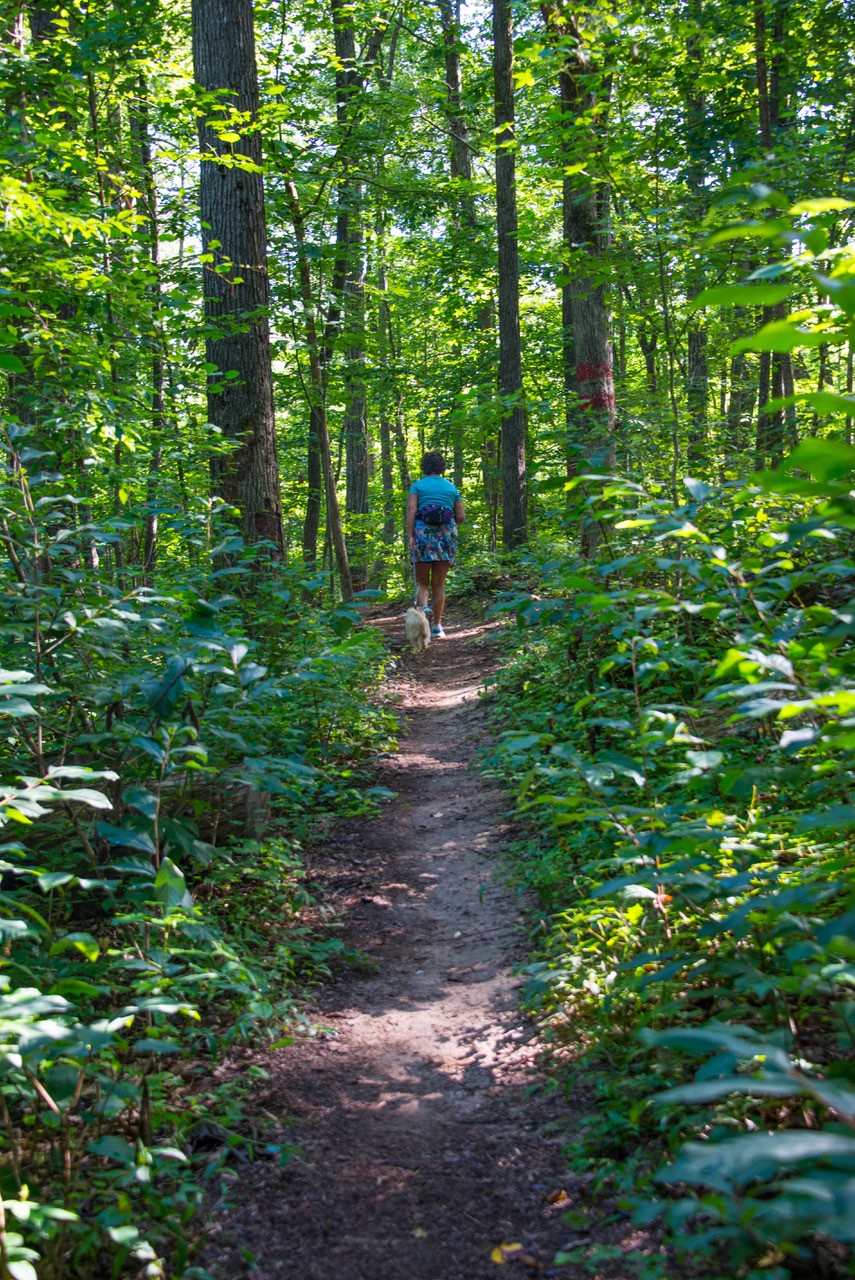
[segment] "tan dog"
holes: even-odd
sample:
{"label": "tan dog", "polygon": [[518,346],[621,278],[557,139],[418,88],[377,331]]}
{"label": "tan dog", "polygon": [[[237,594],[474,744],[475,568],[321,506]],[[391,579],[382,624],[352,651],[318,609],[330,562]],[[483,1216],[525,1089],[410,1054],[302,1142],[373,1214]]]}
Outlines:
{"label": "tan dog", "polygon": [[405,625],[406,637],[414,654],[418,654],[427,648],[430,642],[430,626],[427,618],[421,609],[414,607],[409,607],[405,616]]}

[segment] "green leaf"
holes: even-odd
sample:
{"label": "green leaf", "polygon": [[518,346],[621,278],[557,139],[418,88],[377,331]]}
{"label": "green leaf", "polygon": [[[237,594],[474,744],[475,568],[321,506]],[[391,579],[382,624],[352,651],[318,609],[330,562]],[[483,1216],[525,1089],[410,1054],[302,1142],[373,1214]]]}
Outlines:
{"label": "green leaf", "polygon": [[718,768],[724,759],[724,753],[720,751],[702,751],[690,750],[686,752],[686,756],[693,767],[706,771]]}
{"label": "green leaf", "polygon": [[825,439],[810,437],[800,442],[781,464],[778,470],[787,472],[798,469],[807,472],[817,480],[823,482],[843,479],[855,469],[855,447],[838,440]]}
{"label": "green leaf", "polygon": [[820,414],[827,415],[855,417],[855,397],[826,391],[814,391],[804,396],[804,402],[814,409]]}
{"label": "green leaf", "polygon": [[789,213],[794,216],[806,214],[817,214],[835,211],[843,211],[853,207],[853,202],[837,197],[820,197],[797,202],[790,207]]}
{"label": "green leaf", "polygon": [[797,834],[807,831],[824,830],[835,830],[844,831],[855,824],[855,806],[840,804],[821,812],[815,812],[804,815],[799,819],[795,829]]}
{"label": "green leaf", "polygon": [[147,833],[126,827],[116,827],[100,820],[96,825],[97,834],[105,839],[111,846],[135,849],[148,854],[155,855],[156,849],[153,840]]}
{"label": "green leaf", "polygon": [[661,1091],[653,1095],[654,1101],[669,1105],[704,1103],[736,1093],[752,1096],[772,1096],[785,1097],[798,1095],[801,1091],[798,1081],[782,1075],[771,1076],[765,1075],[756,1075],[719,1077],[711,1080],[699,1081]]}
{"label": "green leaf", "polygon": [[789,1130],[772,1133],[750,1133],[718,1142],[688,1143],[681,1150],[674,1164],[658,1172],[655,1176],[660,1182],[700,1184],[725,1192],[758,1180],[770,1180],[786,1169],[796,1167],[803,1162],[829,1161],[834,1166],[855,1174],[855,1139],[832,1133],[809,1130]]}
{"label": "green leaf", "polygon": [[682,480],[684,485],[695,502],[704,502],[709,498],[712,491],[709,486],[704,482],[690,477],[686,477]]}
{"label": "green leaf", "polygon": [[844,340],[843,335],[827,331],[805,330],[786,320],[770,322],[753,335],[739,339],[732,343],[729,350],[732,355],[745,351],[785,353],[798,349],[819,347],[825,343],[840,342]]}
{"label": "green leaf", "polygon": [[115,1160],[124,1164],[131,1164],[135,1162],[136,1148],[125,1139],[118,1136],[108,1135],[92,1141],[87,1144],[87,1150],[92,1154]]}
{"label": "green leaf", "polygon": [[173,907],[191,901],[188,894],[184,875],[175,863],[170,858],[164,857],[155,879],[154,886],[155,896],[165,907]]}
{"label": "green leaf", "polygon": [[147,1038],[133,1043],[132,1047],[136,1053],[143,1054],[171,1054],[181,1052],[182,1046],[178,1043],[172,1040],[159,1040]]}
{"label": "green leaf", "polygon": [[693,309],[709,306],[772,306],[785,300],[794,292],[794,286],[789,284],[759,283],[761,284],[736,284],[712,287],[703,291],[692,301]]}
{"label": "green leaf", "polygon": [[45,892],[50,892],[53,888],[61,887],[71,882],[76,882],[76,877],[70,873],[64,872],[47,872],[39,875],[37,879],[40,888]]}
{"label": "green leaf", "polygon": [[0,370],[13,373],[24,373],[26,369],[22,361],[16,356],[7,352],[0,352]]}
{"label": "green leaf", "polygon": [[142,786],[129,786],[124,789],[122,799],[126,805],[148,818],[153,819],[157,816],[158,808],[158,798]]}
{"label": "green leaf", "polygon": [[790,231],[791,225],[788,220],[778,219],[776,220],[750,221],[732,225],[715,232],[707,238],[706,244],[710,246],[743,238],[767,240],[773,240],[783,233]]}
{"label": "green leaf", "polygon": [[99,958],[100,948],[96,939],[90,934],[83,932],[76,932],[65,935],[52,945],[50,949],[50,955],[58,955],[70,949],[75,949],[81,952],[89,960],[93,962]]}
{"label": "green leaf", "polygon": [[[12,1280],[38,1280],[38,1275],[35,1269],[31,1263],[23,1259],[8,1260],[5,1265]],[[2,367],[2,356],[0,356],[0,367]]]}

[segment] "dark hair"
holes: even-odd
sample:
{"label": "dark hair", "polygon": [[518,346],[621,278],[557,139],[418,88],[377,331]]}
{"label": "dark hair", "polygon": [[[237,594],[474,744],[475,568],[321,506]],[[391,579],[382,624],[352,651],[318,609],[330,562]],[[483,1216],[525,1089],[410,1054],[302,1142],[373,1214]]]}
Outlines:
{"label": "dark hair", "polygon": [[441,475],[445,472],[446,464],[443,455],[437,451],[432,451],[425,454],[421,461],[421,470],[424,475]]}

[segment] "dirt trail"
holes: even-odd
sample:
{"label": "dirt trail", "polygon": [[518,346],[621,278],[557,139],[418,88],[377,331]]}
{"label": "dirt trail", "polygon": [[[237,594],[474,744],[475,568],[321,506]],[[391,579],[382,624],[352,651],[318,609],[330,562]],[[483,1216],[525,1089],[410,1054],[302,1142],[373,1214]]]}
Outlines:
{"label": "dirt trail", "polygon": [[[311,873],[344,917],[346,940],[377,959],[377,972],[349,975],[322,991],[315,1019],[339,1033],[321,1040],[304,1041],[269,1056],[271,1079],[258,1098],[266,1114],[292,1118],[285,1140],[303,1153],[284,1168],[258,1163],[243,1173],[214,1244],[213,1274],[301,1280],[473,1280],[501,1275],[489,1252],[503,1241],[525,1243],[540,1265],[510,1267],[513,1274],[569,1275],[550,1266],[557,1248],[579,1241],[547,1198],[568,1183],[560,1149],[569,1118],[560,1097],[530,1094],[537,1050],[532,1031],[518,1012],[518,982],[511,969],[519,950],[518,906],[497,875],[502,838],[502,799],[469,765],[486,729],[477,690],[495,662],[488,627],[453,617],[447,638],[417,658],[402,655],[393,683],[411,720],[396,753],[383,761],[378,780],[397,796],[375,820],[340,825]],[[398,647],[398,615],[374,620]],[[242,1260],[238,1245],[255,1255],[254,1265]]]}

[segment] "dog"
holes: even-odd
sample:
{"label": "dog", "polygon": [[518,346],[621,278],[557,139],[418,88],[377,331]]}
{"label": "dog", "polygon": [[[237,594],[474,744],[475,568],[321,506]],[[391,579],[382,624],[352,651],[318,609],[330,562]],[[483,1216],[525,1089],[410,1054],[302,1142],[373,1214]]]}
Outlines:
{"label": "dog", "polygon": [[430,626],[426,615],[420,608],[409,607],[405,616],[405,628],[407,641],[410,645],[413,653],[417,654],[425,650],[430,642]]}

